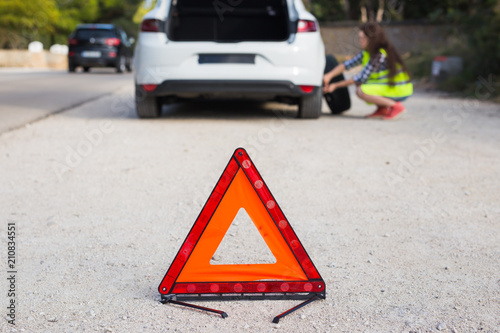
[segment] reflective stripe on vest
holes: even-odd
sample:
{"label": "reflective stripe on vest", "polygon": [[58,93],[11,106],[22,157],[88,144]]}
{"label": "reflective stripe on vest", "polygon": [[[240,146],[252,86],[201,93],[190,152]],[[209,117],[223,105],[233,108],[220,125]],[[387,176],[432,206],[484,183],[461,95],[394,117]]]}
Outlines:
{"label": "reflective stripe on vest", "polygon": [[[400,64],[397,64],[397,70],[395,76],[389,81],[389,69],[381,70],[376,72],[372,72],[368,78],[367,82],[363,84],[362,83],[363,93],[391,97],[404,97],[412,95],[413,91],[413,86],[408,75],[402,68]],[[362,65],[365,66],[370,62],[370,55],[367,51],[363,51]],[[387,58],[387,52],[383,49],[378,50]],[[392,81],[392,85],[390,85],[390,81]]]}

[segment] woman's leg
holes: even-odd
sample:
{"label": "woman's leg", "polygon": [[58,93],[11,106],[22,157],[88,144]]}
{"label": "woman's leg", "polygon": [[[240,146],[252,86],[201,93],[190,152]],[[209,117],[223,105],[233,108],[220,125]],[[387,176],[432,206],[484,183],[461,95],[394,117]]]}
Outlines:
{"label": "woman's leg", "polygon": [[363,92],[360,86],[359,85],[356,89],[356,93],[359,98],[366,102],[375,104],[375,105],[383,107],[391,107],[393,106],[397,103],[391,99],[384,97],[380,96],[368,95]]}

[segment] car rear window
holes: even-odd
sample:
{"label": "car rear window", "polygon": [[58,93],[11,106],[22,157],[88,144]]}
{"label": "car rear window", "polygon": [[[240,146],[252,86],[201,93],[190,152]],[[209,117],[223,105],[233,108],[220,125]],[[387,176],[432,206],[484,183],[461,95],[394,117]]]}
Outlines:
{"label": "car rear window", "polygon": [[252,0],[242,1],[228,0],[229,6],[225,2],[205,0],[177,0],[172,2],[172,6],[167,23],[166,33],[169,39],[176,41],[206,41],[229,42],[252,41],[283,41],[288,39],[291,31],[291,23],[288,17],[287,0]]}
{"label": "car rear window", "polygon": [[79,39],[83,40],[87,40],[91,38],[111,38],[116,37],[113,31],[112,30],[96,29],[81,29],[77,31],[76,38]]}

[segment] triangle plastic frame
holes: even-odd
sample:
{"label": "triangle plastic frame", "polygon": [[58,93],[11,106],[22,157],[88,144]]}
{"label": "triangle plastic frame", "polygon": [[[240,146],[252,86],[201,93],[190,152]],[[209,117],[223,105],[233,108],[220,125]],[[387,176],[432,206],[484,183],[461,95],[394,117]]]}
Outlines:
{"label": "triangle plastic frame", "polygon": [[[178,252],[158,288],[163,302],[173,302],[181,300],[203,300],[280,299],[324,299],[326,295],[326,285],[294,231],[245,150],[239,147],[234,153],[211,194]],[[218,223],[211,220],[221,220],[219,211],[237,208],[238,202],[231,204],[229,199],[224,199],[236,187],[238,182],[242,184],[244,192],[251,196],[249,200],[243,199],[245,205],[253,200],[258,203],[246,208],[248,215],[254,209],[261,209],[260,217],[266,217],[257,221],[251,216],[262,235],[274,234],[272,242],[263,237],[269,247],[277,259],[277,264],[217,265],[210,265],[209,261],[233,220],[226,222],[220,229],[211,230],[209,225]],[[205,240],[217,231],[222,234],[215,237],[216,244],[210,244]],[[286,272],[281,275],[275,272]]]}

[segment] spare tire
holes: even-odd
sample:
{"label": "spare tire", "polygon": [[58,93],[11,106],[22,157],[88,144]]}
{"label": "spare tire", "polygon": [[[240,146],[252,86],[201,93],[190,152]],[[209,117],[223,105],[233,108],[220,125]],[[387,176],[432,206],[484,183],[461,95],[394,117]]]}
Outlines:
{"label": "spare tire", "polygon": [[[325,99],[333,115],[334,114],[339,114],[351,108],[351,102],[348,89],[347,87],[343,87],[337,89],[331,93],[324,94]],[[338,65],[338,61],[336,59],[333,55],[326,55],[326,63],[324,72],[325,74],[331,70]],[[330,83],[337,82],[341,81],[345,79],[343,73],[331,79]]]}

